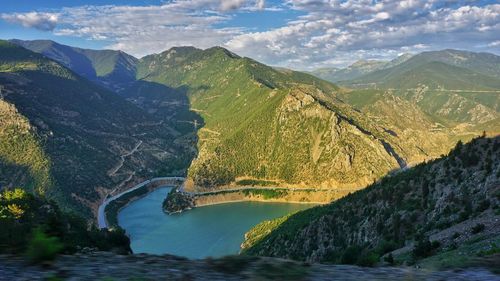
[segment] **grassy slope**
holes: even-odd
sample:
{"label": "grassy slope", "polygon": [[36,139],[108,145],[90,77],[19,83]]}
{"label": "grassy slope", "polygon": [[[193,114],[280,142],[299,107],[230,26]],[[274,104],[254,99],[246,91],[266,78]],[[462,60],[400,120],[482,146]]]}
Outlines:
{"label": "grassy slope", "polygon": [[[260,224],[247,234],[246,253],[270,256],[288,257],[296,259],[340,263],[359,263],[376,262],[380,256],[405,245],[405,241],[419,240],[424,242],[427,236],[441,244],[437,249],[429,250],[426,254],[443,253],[467,241],[476,241],[498,236],[499,231],[495,221],[499,214],[499,198],[498,182],[500,175],[500,137],[495,138],[479,138],[463,146],[459,146],[446,157],[415,167],[390,177],[383,178],[380,182],[346,197],[327,206],[321,206],[297,213],[288,218]],[[480,221],[485,224],[485,230],[475,233],[471,230]],[[402,255],[404,251],[399,254],[395,251],[396,260],[405,258],[414,260],[411,254]],[[409,250],[413,249],[410,243]],[[369,256],[371,260],[364,259]]]}

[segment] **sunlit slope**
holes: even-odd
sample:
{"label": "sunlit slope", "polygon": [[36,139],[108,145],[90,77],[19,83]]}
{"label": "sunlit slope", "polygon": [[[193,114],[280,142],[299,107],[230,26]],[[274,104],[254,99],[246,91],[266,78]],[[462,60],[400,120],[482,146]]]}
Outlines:
{"label": "sunlit slope", "polygon": [[423,112],[435,122],[435,130],[449,128],[458,134],[476,133],[483,130],[494,133],[500,132],[500,126],[498,122],[500,115],[500,57],[493,54],[450,50],[427,52],[421,53],[402,63],[389,68],[372,72],[354,80],[342,82],[348,87],[365,89],[346,92],[341,98],[358,109],[373,113],[375,107],[379,107],[383,103],[391,100],[390,96],[401,98],[414,107]]}
{"label": "sunlit slope", "polygon": [[264,180],[279,185],[298,185],[352,188],[358,188],[410,162],[447,151],[449,145],[447,136],[421,141],[425,137],[415,133],[411,141],[393,134],[368,116],[357,111],[336,97],[341,90],[336,86],[307,74],[284,70],[277,70],[247,58],[240,57],[222,48],[214,48],[203,50],[188,48],[174,48],[161,54],[144,57],[138,65],[138,78],[172,87],[183,87],[187,89],[191,108],[202,116],[204,124],[198,124],[199,152],[189,170],[190,183],[198,187],[210,187],[236,184],[242,179]]}
{"label": "sunlit slope", "polygon": [[21,184],[31,191],[41,194],[45,194],[53,185],[50,173],[50,169],[51,165],[50,160],[45,153],[35,130],[29,123],[27,119],[18,112],[14,105],[0,99],[0,187],[9,186],[13,183]]}

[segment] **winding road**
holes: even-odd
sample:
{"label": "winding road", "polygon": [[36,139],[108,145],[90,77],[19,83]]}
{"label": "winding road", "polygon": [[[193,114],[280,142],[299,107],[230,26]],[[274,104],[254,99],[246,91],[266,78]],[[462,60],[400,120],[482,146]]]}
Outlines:
{"label": "winding road", "polygon": [[186,179],[183,177],[157,177],[159,178],[154,178],[143,182],[138,184],[131,188],[118,194],[108,198],[109,194],[101,204],[98,209],[98,213],[97,217],[98,221],[98,227],[101,229],[106,228],[108,227],[105,214],[105,209],[107,205],[111,202],[128,193],[143,187],[148,184],[159,181],[164,181],[168,180],[177,181],[183,181]]}

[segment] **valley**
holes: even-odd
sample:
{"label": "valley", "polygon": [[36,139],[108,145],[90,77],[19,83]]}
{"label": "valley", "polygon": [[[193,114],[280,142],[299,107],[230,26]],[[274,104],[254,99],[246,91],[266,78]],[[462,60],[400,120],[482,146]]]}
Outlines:
{"label": "valley", "polygon": [[[29,192],[56,202],[62,211],[75,214],[104,233],[110,231],[122,239],[126,232],[134,253],[173,254],[197,259],[235,254],[249,255],[268,256],[313,262],[358,264],[364,266],[383,263],[397,264],[435,263],[426,259],[459,249],[459,242],[477,243],[495,253],[497,240],[498,138],[500,131],[500,82],[498,56],[449,50],[402,56],[387,62],[358,62],[345,69],[307,73],[269,66],[220,47],[206,48],[176,47],[140,58],[118,51],[80,49],[45,40],[25,41],[0,41],[0,186],[11,188],[19,186]],[[421,257],[412,253],[419,247],[426,251]],[[471,229],[483,224],[483,229],[471,234]]]}

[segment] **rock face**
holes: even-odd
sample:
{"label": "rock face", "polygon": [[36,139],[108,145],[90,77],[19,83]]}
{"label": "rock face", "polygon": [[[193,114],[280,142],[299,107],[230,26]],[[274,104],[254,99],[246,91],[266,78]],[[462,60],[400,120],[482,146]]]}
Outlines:
{"label": "rock face", "polygon": [[337,280],[353,281],[362,280],[406,280],[410,275],[413,280],[426,280],[430,281],[445,280],[453,280],[464,281],[468,280],[487,281],[500,280],[499,276],[492,273],[486,269],[479,268],[465,269],[458,271],[444,271],[422,270],[409,267],[402,268],[394,267],[368,268],[344,265],[325,265],[317,264],[309,265],[280,259],[245,257],[228,257],[219,259],[191,260],[168,255],[156,256],[143,254],[123,256],[102,252],[98,252],[90,254],[79,254],[71,256],[60,256],[55,262],[45,266],[29,266],[22,258],[10,256],[0,256],[0,280],[46,280],[50,279],[89,280],[101,280],[106,279],[121,280],[240,280],[332,280],[332,276]]}

